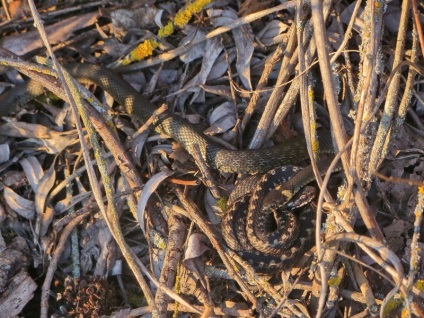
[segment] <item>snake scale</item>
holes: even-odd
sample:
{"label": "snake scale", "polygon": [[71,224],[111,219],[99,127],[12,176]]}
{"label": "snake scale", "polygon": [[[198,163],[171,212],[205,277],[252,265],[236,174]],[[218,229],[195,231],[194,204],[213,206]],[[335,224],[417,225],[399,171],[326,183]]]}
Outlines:
{"label": "snake scale", "polygon": [[[312,170],[306,169],[300,171],[295,167],[285,167],[270,171],[276,178],[271,185],[264,179],[259,182],[250,202],[244,197],[242,207],[238,207],[225,217],[222,223],[223,235],[228,245],[238,251],[241,256],[262,272],[274,271],[291,265],[307,247],[306,241],[312,234],[314,215],[309,207],[301,208],[301,212],[296,215],[286,209],[283,213],[287,217],[276,217],[278,231],[267,229],[270,225],[269,216],[278,212],[251,212],[236,212],[245,210],[247,204],[256,209],[258,197],[264,197],[263,188],[271,189],[276,184],[286,184],[285,189],[295,193],[301,188],[314,179]],[[184,119],[169,112],[164,112],[156,117],[152,124],[156,131],[167,134],[178,142],[192,155],[193,145],[197,144],[205,161],[209,166],[222,172],[256,174],[267,172],[276,167],[294,165],[308,158],[305,139],[301,137],[297,137],[277,146],[255,150],[228,150],[216,145],[193,125]],[[144,122],[151,117],[156,107],[146,99],[116,73],[101,66],[90,64],[75,63],[66,67],[70,74],[80,81],[86,83],[94,83],[108,92],[131,115]],[[8,115],[19,105],[27,102],[42,92],[41,85],[30,79],[24,88],[12,90],[0,96],[0,116]],[[290,236],[288,246],[271,247],[268,251],[262,252],[255,248],[263,244],[260,239],[279,241]],[[320,148],[331,152],[332,146],[331,137],[329,133],[324,133],[319,136]],[[295,210],[300,207],[287,200],[285,207],[292,205],[291,210]],[[243,239],[233,236],[241,231]],[[297,229],[299,220],[304,229]],[[250,239],[245,237],[253,235],[259,239]],[[256,246],[252,249],[251,240]]]}

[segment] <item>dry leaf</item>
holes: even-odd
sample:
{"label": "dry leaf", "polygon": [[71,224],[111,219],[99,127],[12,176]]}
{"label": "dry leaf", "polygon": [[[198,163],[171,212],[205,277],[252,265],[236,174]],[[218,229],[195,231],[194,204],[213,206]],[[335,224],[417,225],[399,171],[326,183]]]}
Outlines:
{"label": "dry leaf", "polygon": [[53,219],[55,212],[54,214],[54,209],[48,206],[47,205],[43,212],[39,215],[40,224],[39,231],[36,227],[36,232],[41,239],[48,239],[45,236]]}
{"label": "dry leaf", "polygon": [[203,271],[204,263],[201,259],[205,252],[209,251],[210,249],[208,245],[208,240],[205,235],[196,233],[194,233],[189,237],[186,251],[184,257],[184,264],[186,267],[199,275],[199,277],[203,277],[204,275]]}
{"label": "dry leaf", "polygon": [[214,110],[210,116],[209,120],[211,125],[211,126],[203,132],[206,134],[217,134],[225,132],[233,128],[236,123],[237,117],[235,108],[231,102],[225,102]]}
{"label": "dry leaf", "polygon": [[205,84],[207,78],[217,58],[221,52],[223,48],[218,38],[212,38],[214,39],[207,40],[204,47],[205,53],[202,60],[202,64],[200,72],[195,76],[184,86],[182,90],[195,93],[191,100],[191,103],[197,102],[198,103],[205,103],[205,98],[204,93],[200,86],[201,85]]}
{"label": "dry leaf", "polygon": [[8,161],[9,161],[10,157],[10,148],[8,144],[7,143],[5,144],[0,144],[0,164],[4,163]]}
{"label": "dry leaf", "polygon": [[[205,37],[205,33],[198,29],[190,25],[186,25],[183,30],[187,35],[180,42],[178,46],[182,47],[186,45],[190,45],[190,43],[196,42],[201,39]],[[201,57],[205,54],[204,43],[200,43],[195,45],[191,45],[189,49],[184,53],[179,56],[181,61],[186,64],[196,59]]]}
{"label": "dry leaf", "polygon": [[[239,74],[240,79],[246,89],[251,90],[252,88],[250,76],[250,65],[254,50],[254,46],[252,42],[253,37],[253,33],[251,29],[250,25],[245,25],[231,30],[236,45],[237,57],[236,68]],[[208,10],[212,20],[214,27],[224,26],[238,19],[238,17],[234,11],[226,10]]]}
{"label": "dry leaf", "polygon": [[96,222],[99,228],[98,235],[98,241],[100,244],[100,254],[96,261],[94,272],[93,274],[96,276],[105,276],[109,271],[112,267],[117,255],[116,244],[110,231],[105,222]]}
{"label": "dry leaf", "polygon": [[154,175],[149,180],[145,185],[141,194],[138,201],[137,209],[138,221],[140,225],[141,230],[146,234],[146,230],[144,222],[144,213],[147,202],[150,197],[157,188],[161,183],[161,182],[174,173],[174,172],[168,169],[164,168],[161,172]]}
{"label": "dry leaf", "polygon": [[34,142],[40,146],[44,146],[46,151],[51,154],[56,154],[60,152],[64,149],[69,145],[74,142],[77,137],[77,133],[73,130],[68,132],[57,132],[48,127],[42,125],[34,124],[30,124],[22,122],[10,122],[0,126],[0,135],[19,138],[35,138]]}
{"label": "dry leaf", "polygon": [[388,244],[392,250],[396,253],[404,249],[405,239],[403,234],[404,234],[408,226],[408,224],[402,220],[394,220],[391,224],[383,229]]}
{"label": "dry leaf", "polygon": [[54,207],[55,214],[58,215],[63,213],[67,211],[71,208],[75,206],[77,204],[82,202],[89,197],[92,193],[91,190],[90,192],[86,192],[80,193],[70,197],[68,197],[62,200],[57,202]]}
{"label": "dry leaf", "polygon": [[[346,25],[348,25],[349,24],[352,17],[352,14],[357,1],[356,1],[352,3],[347,7],[343,11],[340,16],[341,17],[341,21]],[[362,30],[364,25],[363,14],[363,9],[359,7],[358,15],[356,16],[355,21],[353,25],[353,29],[359,33],[361,33]]]}
{"label": "dry leaf", "polygon": [[285,24],[282,22],[278,20],[273,20],[268,23],[267,23],[263,29],[258,32],[257,36],[262,43],[266,46],[269,46],[277,44],[282,42],[285,35],[281,35],[287,31],[289,27]]}
{"label": "dry leaf", "polygon": [[207,80],[208,81],[209,81],[220,78],[225,74],[228,72],[228,62],[232,63],[236,57],[236,51],[234,48],[230,48],[226,50],[226,54],[221,54],[216,60],[213,66],[208,75]]}
{"label": "dry leaf", "polygon": [[115,28],[121,28],[126,31],[131,29],[138,28],[142,29],[148,27],[154,26],[155,22],[155,18],[159,10],[154,7],[144,6],[133,10],[119,9],[112,11],[110,15],[112,20],[112,24],[113,24]]}
{"label": "dry leaf", "polygon": [[35,197],[36,207],[37,213],[43,213],[46,205],[48,196],[54,185],[56,181],[56,179],[55,160],[50,167],[44,174],[40,180],[38,184],[37,190],[33,192],[35,192]]}
{"label": "dry leaf", "polygon": [[[75,16],[45,27],[46,32],[48,36],[49,43],[53,45],[64,41],[71,37],[76,31],[86,27],[95,23],[98,16],[98,11],[86,14]],[[13,34],[3,39],[0,43],[2,47],[20,56],[40,48],[45,47],[39,35],[38,30],[34,30],[21,34]]]}
{"label": "dry leaf", "polygon": [[144,148],[145,143],[150,133],[150,131],[149,130],[145,130],[142,134],[139,134],[133,139],[132,144],[132,155],[136,162],[142,167],[142,163],[140,161],[142,152]]}
{"label": "dry leaf", "polygon": [[38,187],[38,185],[41,179],[44,175],[44,172],[40,164],[37,159],[33,156],[29,156],[29,157],[21,159],[19,162],[20,163],[31,186],[31,187],[35,193],[36,192]]}
{"label": "dry leaf", "polygon": [[206,212],[207,212],[209,221],[213,224],[219,225],[221,221],[220,217],[218,217],[218,215],[222,215],[222,211],[219,206],[218,207],[217,201],[212,195],[209,189],[208,189],[204,197],[204,201]]}
{"label": "dry leaf", "polygon": [[4,186],[4,197],[7,203],[11,209],[21,216],[28,220],[30,220],[34,219],[35,213],[35,203],[32,201],[26,199],[14,192],[11,188]]}

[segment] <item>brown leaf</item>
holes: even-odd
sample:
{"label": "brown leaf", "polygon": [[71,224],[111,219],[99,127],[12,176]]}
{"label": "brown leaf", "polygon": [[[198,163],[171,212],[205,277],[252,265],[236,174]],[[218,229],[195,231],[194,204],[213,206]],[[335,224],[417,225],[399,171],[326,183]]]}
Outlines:
{"label": "brown leaf", "polygon": [[189,238],[186,251],[184,257],[184,265],[191,270],[197,273],[199,277],[203,277],[203,273],[204,263],[201,259],[205,252],[209,251],[210,249],[208,245],[208,241],[205,235],[196,233],[193,233]]}
{"label": "brown leaf", "polygon": [[[245,25],[231,30],[236,46],[237,55],[236,68],[239,74],[240,79],[247,90],[251,90],[252,88],[250,76],[250,69],[251,59],[253,55],[254,47],[253,42],[252,44],[253,34],[250,25]],[[235,12],[228,10],[222,10],[214,9],[209,11],[212,18],[212,22],[215,27],[224,26],[232,22],[238,18]]]}
{"label": "brown leaf", "polygon": [[217,134],[225,132],[233,128],[236,123],[237,117],[236,111],[234,105],[229,102],[225,102],[214,110],[210,116],[209,120],[211,125],[211,126],[203,132],[206,134]]}
{"label": "brown leaf", "polygon": [[[98,16],[98,12],[92,12],[86,14],[75,16],[45,27],[50,44],[53,45],[66,40],[72,36],[75,32],[96,22]],[[5,38],[1,43],[2,47],[20,56],[28,53],[34,50],[44,47],[44,45],[39,35],[38,30],[34,30],[21,34],[14,34]]]}
{"label": "brown leaf", "polygon": [[153,193],[161,183],[161,182],[174,173],[174,172],[168,169],[163,169],[163,171],[152,176],[146,184],[139,198],[137,208],[138,221],[143,232],[146,233],[146,230],[144,222],[144,214],[146,205],[148,200]]}
{"label": "brown leaf", "polygon": [[21,216],[28,220],[30,220],[34,219],[35,213],[35,205],[34,201],[28,200],[17,194],[15,191],[8,187],[4,186],[4,196],[7,203],[11,209]]}
{"label": "brown leaf", "polygon": [[55,154],[60,152],[73,142],[74,142],[77,137],[76,131],[63,132],[59,132],[55,131],[48,127],[42,125],[34,124],[30,124],[23,122],[10,122],[0,126],[0,135],[12,137],[23,138],[35,138],[37,139],[33,142],[38,143],[39,147],[44,147],[47,152],[51,154]]}
{"label": "brown leaf", "polygon": [[29,156],[29,157],[24,158],[19,161],[25,173],[26,177],[32,188],[34,192],[36,192],[38,187],[38,185],[41,179],[44,175],[44,172],[40,164],[37,159],[33,156]]}
{"label": "brown leaf", "polygon": [[288,30],[289,26],[278,20],[272,20],[272,21],[266,24],[264,28],[259,31],[257,35],[260,40],[265,46],[269,46],[281,43],[286,36],[284,33]]}

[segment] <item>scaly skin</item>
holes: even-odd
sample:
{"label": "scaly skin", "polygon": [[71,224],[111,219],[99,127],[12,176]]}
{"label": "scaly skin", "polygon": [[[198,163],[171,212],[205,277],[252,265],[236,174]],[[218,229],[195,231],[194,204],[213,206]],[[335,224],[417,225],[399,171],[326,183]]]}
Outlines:
{"label": "scaly skin", "polygon": [[[198,145],[205,160],[213,168],[225,172],[256,174],[257,173],[264,173],[278,166],[297,164],[302,161],[308,159],[308,154],[306,148],[306,143],[303,137],[296,137],[276,146],[257,150],[228,150],[214,144],[201,132],[194,126],[184,119],[165,111],[154,120],[153,125],[157,131],[167,134],[178,142],[191,154],[194,143]],[[74,63],[66,67],[70,74],[80,81],[86,83],[93,83],[101,87],[109,93],[120,105],[124,106],[127,112],[143,122],[150,118],[156,107],[147,100],[117,74],[110,70],[98,65],[91,64]],[[16,108],[41,94],[42,86],[31,79],[24,88],[15,88],[0,96],[0,116],[5,116],[13,112]],[[332,144],[331,137],[328,131],[324,131],[318,136],[322,152],[332,152]]]}
{"label": "scaly skin", "polygon": [[[178,142],[192,155],[193,145],[197,144],[205,161],[213,168],[223,172],[257,174],[266,172],[276,167],[297,164],[308,158],[305,139],[301,137],[297,137],[276,146],[255,150],[228,150],[216,145],[194,126],[185,120],[169,112],[165,112],[155,118],[152,125],[157,131],[167,134]],[[108,92],[117,102],[123,106],[129,114],[144,122],[151,117],[156,107],[135,90],[117,74],[110,70],[98,65],[77,63],[66,66],[70,74],[80,81],[86,83],[94,83]],[[253,258],[260,259],[260,271],[274,271],[290,265],[305,249],[305,239],[296,239],[294,244],[281,255],[271,255],[268,260],[259,255],[254,251],[238,251],[247,259]],[[29,80],[25,86],[13,89],[0,96],[0,116],[7,115],[15,110],[17,106],[24,104],[42,93],[44,87],[33,80]],[[285,190],[296,191],[314,179],[312,169],[308,169],[303,173],[294,174]],[[240,226],[229,223],[236,221],[241,217],[226,217],[222,225],[224,237],[230,246],[235,242],[231,233]],[[331,137],[329,131],[325,130],[319,134],[320,151],[329,153],[333,152]],[[248,214],[250,218],[247,222],[247,231],[251,233],[256,221],[263,219],[258,212]],[[309,234],[313,232],[310,228],[313,224],[310,220],[310,212],[306,212],[300,215],[300,219],[307,217],[308,221],[303,232]],[[286,220],[288,224],[293,222],[293,218]],[[242,217],[246,223],[246,213]],[[255,260],[254,265],[259,264]]]}

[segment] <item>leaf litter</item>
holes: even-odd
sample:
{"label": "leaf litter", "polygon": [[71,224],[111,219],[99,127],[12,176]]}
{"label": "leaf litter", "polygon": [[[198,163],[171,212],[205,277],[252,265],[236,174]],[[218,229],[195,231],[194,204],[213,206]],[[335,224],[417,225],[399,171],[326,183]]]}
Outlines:
{"label": "leaf litter", "polygon": [[[110,230],[98,211],[85,170],[75,128],[75,118],[57,101],[46,95],[9,117],[4,117],[0,126],[1,150],[1,232],[2,250],[0,254],[0,311],[3,316],[23,316],[40,311],[41,304],[35,294],[55,253],[61,253],[48,301],[50,316],[55,317],[141,316],[150,314],[152,309],[126,264]],[[195,179],[205,181],[182,148],[171,153],[167,136],[149,134],[142,142],[134,135],[140,125],[116,107],[113,122],[116,126],[118,139],[132,155],[145,188],[128,190],[123,173],[113,164],[109,164],[123,234],[137,259],[174,293],[164,292],[149,280],[150,291],[157,296],[155,314],[164,318],[171,312],[180,316],[200,316],[195,310],[215,316],[270,317],[273,311],[282,317],[316,316],[318,296],[312,267],[303,264],[294,269],[289,280],[281,279],[286,276],[257,277],[241,264],[241,282],[235,279],[234,269],[228,269],[213,240],[217,226],[210,227],[211,232],[203,231],[200,225],[206,209],[210,215],[207,220],[216,224],[225,209],[225,202],[213,196],[201,185],[190,183]],[[146,66],[135,61],[132,72],[124,74],[127,81],[156,104],[166,102],[169,109],[194,122],[206,133],[221,137],[236,147],[249,144],[247,138],[263,110],[259,107],[243,136],[236,136],[246,103],[256,93],[263,99],[271,92],[281,64],[277,63],[269,73],[269,83],[256,92],[255,88],[277,45],[288,46],[290,29],[295,23],[294,7],[274,12],[232,28],[216,37],[207,37],[215,30],[232,24],[248,16],[281,4],[277,1],[246,1],[237,4],[229,1],[213,1],[194,14],[187,24],[167,37],[161,38]],[[364,290],[358,287],[348,261],[341,256],[334,264],[330,279],[340,278],[335,297],[331,299],[334,286],[330,286],[327,305],[323,315],[348,316],[374,314],[384,307],[383,317],[420,316],[424,288],[423,235],[415,241],[422,228],[416,226],[421,192],[408,179],[422,184],[424,165],[423,157],[424,141],[422,127],[407,117],[407,124],[396,128],[396,136],[390,143],[389,152],[379,169],[380,174],[391,179],[374,178],[372,183],[364,180],[368,193],[367,200],[386,239],[386,245],[400,260],[409,283],[409,307],[400,291],[382,307],[382,302],[392,289],[392,282],[380,276],[385,271],[368,254],[351,245],[344,251],[374,268],[362,270],[370,283],[373,299],[368,299]],[[62,64],[79,60],[113,66],[140,43],[155,36],[188,2],[130,1],[125,4],[113,0],[104,5],[84,4],[86,11],[76,10],[72,2],[44,1],[39,6],[52,45]],[[8,20],[3,7],[1,13],[1,47],[26,58],[45,52],[37,31],[33,28],[28,7],[17,1],[10,9],[14,19]],[[354,101],[350,96],[347,70],[356,76],[360,76],[362,40],[368,31],[367,3],[362,5],[353,23],[353,34],[348,42],[351,65],[343,58],[337,59],[339,75],[345,91],[344,100]],[[401,3],[395,1],[385,4],[383,41],[378,39],[378,57],[384,64],[382,78],[389,75],[401,16]],[[338,22],[346,30],[357,2],[334,4],[328,27],[328,42],[335,52],[343,41]],[[315,90],[315,102],[327,107],[318,66],[312,66],[310,84]],[[88,212],[89,216],[77,226],[62,250],[56,250],[65,228],[73,218]],[[409,111],[422,123],[422,87],[417,80]],[[176,215],[184,215],[180,242],[166,240]],[[291,129],[290,122],[300,114],[300,107],[294,107],[275,135],[274,140],[284,139],[283,132]],[[213,180],[220,189],[233,187],[235,176],[213,172]],[[201,215],[193,216],[188,208],[182,211],[177,190],[179,186]],[[18,81],[2,70],[0,86],[5,89],[17,85]],[[141,199],[138,215],[130,212],[131,195]],[[354,226],[355,232],[367,234],[366,225],[359,219]],[[413,17],[409,17],[407,46],[411,46]],[[166,252],[170,258],[177,257],[174,267],[168,268]],[[174,51],[177,58],[160,60],[162,56]],[[423,19],[424,6],[417,4],[418,18]],[[167,250],[167,246],[185,253],[185,257]],[[173,180],[162,172],[174,168]],[[160,180],[154,188],[150,190],[148,180]],[[234,267],[234,255],[225,249]],[[300,73],[295,69],[290,78],[295,79]],[[101,148],[106,155],[110,150],[102,143]],[[379,84],[382,91],[385,85],[383,79]],[[250,286],[243,290],[242,282]],[[304,22],[310,21],[307,13]]]}

